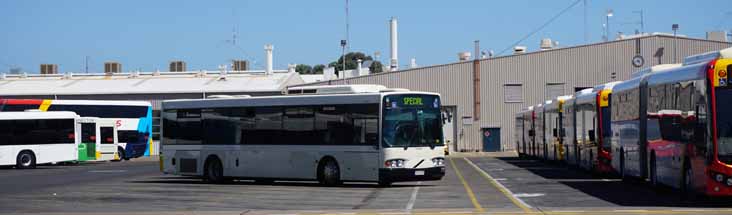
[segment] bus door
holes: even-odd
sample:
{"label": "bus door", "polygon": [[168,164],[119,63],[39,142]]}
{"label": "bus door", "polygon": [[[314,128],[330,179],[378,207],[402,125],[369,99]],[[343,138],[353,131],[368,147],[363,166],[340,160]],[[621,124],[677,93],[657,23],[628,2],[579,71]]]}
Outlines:
{"label": "bus door", "polygon": [[99,125],[99,139],[98,144],[97,157],[96,155],[97,160],[112,160],[116,159],[116,156],[118,144],[117,127],[112,123],[105,123]]}
{"label": "bus door", "polygon": [[96,129],[96,120],[89,118],[82,118],[78,120],[78,124],[80,124],[81,140],[80,144],[78,146],[78,161],[83,161],[96,160],[96,154],[98,138],[98,133]]}

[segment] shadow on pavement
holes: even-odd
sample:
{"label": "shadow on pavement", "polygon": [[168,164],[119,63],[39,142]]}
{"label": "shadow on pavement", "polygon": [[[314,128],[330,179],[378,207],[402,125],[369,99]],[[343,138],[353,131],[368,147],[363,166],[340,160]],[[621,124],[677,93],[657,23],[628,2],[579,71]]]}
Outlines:
{"label": "shadow on pavement", "polygon": [[681,198],[681,193],[673,189],[664,187],[658,188],[654,188],[644,182],[639,181],[633,182],[624,182],[619,179],[605,180],[597,180],[600,179],[609,179],[605,176],[594,175],[586,171],[568,167],[562,164],[556,163],[544,163],[543,161],[513,157],[496,158],[516,167],[527,170],[534,174],[549,180],[553,180],[557,183],[563,184],[576,190],[611,203],[623,206],[672,207],[723,207],[732,208],[732,198],[716,198],[700,197],[694,200],[685,200]]}
{"label": "shadow on pavement", "polygon": [[[222,184],[220,185],[231,185],[254,186],[288,186],[311,187],[329,187],[313,181],[285,181],[263,182],[241,179],[243,180],[236,180]],[[144,180],[130,181],[127,183],[158,184],[188,184],[195,185],[199,184],[212,185],[219,185],[217,184],[212,184],[204,181],[196,177],[187,177],[183,176],[179,177],[175,176],[165,176],[161,177],[155,177],[150,180]],[[435,185],[415,184],[393,184],[387,187],[381,186],[375,183],[352,183],[347,182],[335,187],[354,188],[389,188],[412,187],[431,187]]]}

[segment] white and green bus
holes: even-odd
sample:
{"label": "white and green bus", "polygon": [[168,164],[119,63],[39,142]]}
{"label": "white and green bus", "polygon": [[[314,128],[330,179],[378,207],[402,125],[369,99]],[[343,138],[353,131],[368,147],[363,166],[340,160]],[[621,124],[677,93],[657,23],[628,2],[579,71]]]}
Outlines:
{"label": "white and green bus", "polygon": [[235,179],[251,179],[269,182],[276,180],[316,180],[326,185],[336,185],[342,182],[376,182],[382,185],[388,185],[394,182],[439,180],[445,175],[444,158],[444,148],[439,94],[387,88],[379,85],[340,85],[290,88],[286,96],[248,97],[164,101],[162,114],[161,167],[165,174],[197,176],[214,183]]}
{"label": "white and green bus", "polygon": [[102,161],[119,160],[118,149],[118,137],[117,132],[116,119],[107,119],[95,117],[82,117],[77,120],[77,122],[80,126],[81,137],[78,149],[78,161]]}

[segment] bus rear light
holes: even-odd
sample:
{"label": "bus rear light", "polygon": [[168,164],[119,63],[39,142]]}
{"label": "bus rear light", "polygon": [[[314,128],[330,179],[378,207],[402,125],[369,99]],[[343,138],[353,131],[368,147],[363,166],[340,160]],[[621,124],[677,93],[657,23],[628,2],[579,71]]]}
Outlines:
{"label": "bus rear light", "polygon": [[394,160],[389,160],[385,162],[385,167],[394,168],[400,168],[404,167],[405,160],[401,159],[392,159]]}
{"label": "bus rear light", "polygon": [[718,76],[720,77],[724,77],[723,78],[727,76],[727,72],[724,70],[719,70],[718,72]]}

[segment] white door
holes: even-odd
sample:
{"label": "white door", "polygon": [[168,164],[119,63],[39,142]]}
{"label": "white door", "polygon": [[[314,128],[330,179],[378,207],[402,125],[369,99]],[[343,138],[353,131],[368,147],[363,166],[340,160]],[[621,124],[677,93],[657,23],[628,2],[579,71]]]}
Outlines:
{"label": "white door", "polygon": [[97,160],[111,160],[115,159],[115,155],[117,151],[118,140],[116,128],[113,124],[108,126],[99,126],[99,138],[97,142],[98,143],[97,148]]}
{"label": "white door", "polygon": [[456,148],[457,144],[455,138],[454,132],[455,130],[454,117],[454,113],[452,109],[451,109],[446,108],[442,110],[443,125],[443,129],[444,143],[450,152],[454,152]]}

